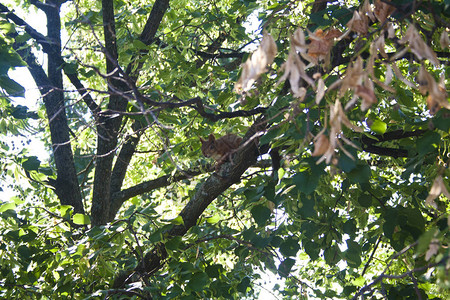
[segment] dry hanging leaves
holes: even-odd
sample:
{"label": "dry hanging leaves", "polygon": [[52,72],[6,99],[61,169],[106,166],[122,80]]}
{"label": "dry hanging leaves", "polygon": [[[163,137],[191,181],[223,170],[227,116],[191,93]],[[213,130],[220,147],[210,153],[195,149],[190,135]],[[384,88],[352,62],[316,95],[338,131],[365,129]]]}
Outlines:
{"label": "dry hanging leaves", "polygon": [[419,70],[417,81],[419,85],[419,91],[424,95],[428,93],[427,101],[427,105],[429,110],[431,114],[434,114],[443,107],[450,109],[450,104],[448,101],[448,96],[444,86],[444,78],[442,77],[440,83],[437,83],[431,74],[425,69],[423,64]]}
{"label": "dry hanging leaves", "polygon": [[383,1],[379,0],[375,0],[374,5],[375,3],[375,6],[374,13],[377,19],[382,23],[384,23],[389,15],[393,13],[394,12],[396,8],[393,6],[386,3],[384,2],[391,2],[388,0]]}
{"label": "dry hanging leaves", "polygon": [[427,59],[436,66],[440,65],[439,59],[438,61],[436,54],[425,42],[420,35],[416,28],[411,24],[408,28],[403,38],[399,42],[400,44],[404,44],[408,43],[410,50],[417,56],[419,60]]}
{"label": "dry hanging leaves", "polygon": [[438,175],[435,179],[431,188],[428,196],[425,200],[426,204],[430,205],[435,208],[437,208],[437,205],[434,200],[442,194],[448,198],[449,200],[450,198],[450,194],[447,189],[444,183],[443,179],[441,175]]}
{"label": "dry hanging leaves", "polygon": [[375,16],[369,1],[367,0],[365,0],[361,9],[360,8],[360,13],[368,16],[372,22],[375,22]]}
{"label": "dry hanging leaves", "polygon": [[324,133],[327,128],[327,125],[319,132],[314,140],[315,148],[314,155],[316,156],[323,155],[317,162],[318,164],[325,160],[328,165],[334,156],[335,150],[339,148],[341,150],[349,157],[355,159],[344,147],[340,140],[344,141],[344,143],[353,147],[358,148],[355,144],[345,137],[342,131],[342,125],[343,125],[358,132],[363,132],[363,129],[357,126],[353,125],[347,117],[339,100],[336,100],[335,104],[330,106],[329,133],[329,138],[324,137]]}
{"label": "dry hanging leaves", "polygon": [[267,66],[272,64],[277,52],[277,47],[275,42],[271,35],[264,31],[262,40],[260,45],[258,48],[244,64],[242,68],[242,73],[234,88],[237,93],[242,93],[248,91],[256,80],[258,79],[260,75],[267,71]]}
{"label": "dry hanging leaves", "polygon": [[314,139],[314,151],[312,154],[312,156],[321,156],[325,154],[329,149],[329,144],[330,146],[329,140],[325,135],[325,134],[321,133],[323,134],[317,135]]}
{"label": "dry hanging leaves", "polygon": [[373,105],[371,104],[373,104],[377,103],[377,99],[374,92],[374,87],[372,82],[370,79],[366,78],[364,81],[364,85],[359,85],[356,87],[355,94],[356,95],[362,99],[361,110],[365,111]]}
{"label": "dry hanging leaves", "polygon": [[346,25],[349,29],[349,31],[353,31],[359,33],[357,34],[363,35],[367,34],[368,30],[368,18],[366,15],[355,10],[352,18]]}
{"label": "dry hanging leaves", "polygon": [[[367,67],[367,71],[370,76],[374,82],[385,90],[390,92],[395,93],[395,89],[387,85],[391,82],[393,75],[392,67],[387,63],[385,63],[386,67],[385,81],[383,82],[376,77],[374,69],[375,61],[378,57],[378,51],[384,59],[388,57],[384,49],[385,47],[385,41],[383,33],[371,44],[370,49],[370,56],[368,60]],[[372,90],[373,92],[373,87]]]}
{"label": "dry hanging leaves", "polygon": [[377,102],[377,99],[375,95],[373,82],[369,78],[367,72],[364,71],[363,66],[363,59],[359,56],[353,65],[349,66],[346,72],[344,77],[341,82],[341,86],[339,94],[342,97],[348,89],[354,92],[354,95],[350,101],[346,104],[345,109],[347,109],[356,103],[358,97],[362,99],[361,110],[365,111],[373,104]]}
{"label": "dry hanging leaves", "polygon": [[440,44],[442,49],[445,50],[450,47],[450,39],[447,31],[445,30],[444,30],[441,35],[440,38]]}
{"label": "dry hanging leaves", "polygon": [[438,239],[434,238],[430,242],[428,250],[426,251],[425,258],[426,261],[429,261],[431,258],[432,257],[437,254],[440,248],[440,244]]}
{"label": "dry hanging leaves", "polygon": [[322,29],[318,29],[313,33],[308,34],[312,42],[308,46],[308,51],[307,53],[310,59],[307,59],[317,65],[320,60],[325,60],[325,66],[328,66],[330,62],[330,52],[332,47],[334,43],[335,38],[337,38],[343,34],[337,29],[330,29],[324,32]]}
{"label": "dry hanging leaves", "polygon": [[280,70],[283,71],[284,69],[284,74],[280,78],[277,83],[277,85],[282,82],[288,79],[293,93],[294,97],[301,98],[303,94],[301,91],[301,79],[305,80],[308,84],[314,87],[314,81],[306,74],[305,67],[306,67],[302,60],[301,60],[297,51],[301,54],[306,55],[305,50],[307,46],[304,39],[304,35],[303,31],[299,27],[295,32],[293,36],[291,36],[291,45],[287,61],[281,66]]}
{"label": "dry hanging leaves", "polygon": [[325,83],[323,79],[320,74],[321,73],[315,73],[318,74],[318,82],[317,86],[315,103],[318,104],[319,104],[322,99],[323,98],[325,94],[325,90],[326,88]]}

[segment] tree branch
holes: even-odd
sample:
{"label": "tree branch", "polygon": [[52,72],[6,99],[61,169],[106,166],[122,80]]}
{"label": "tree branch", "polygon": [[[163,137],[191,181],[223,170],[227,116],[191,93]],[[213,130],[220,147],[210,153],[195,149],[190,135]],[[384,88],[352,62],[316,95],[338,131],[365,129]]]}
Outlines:
{"label": "tree branch", "polygon": [[26,33],[27,33],[38,43],[43,47],[43,51],[46,53],[52,53],[53,49],[49,40],[43,35],[37,31],[23,20],[15,14],[10,11],[5,5],[1,4],[0,5],[0,12],[5,13],[6,13],[6,18],[7,18],[15,23],[16,25],[25,27],[24,28]]}
{"label": "tree branch", "polygon": [[[26,22],[22,19],[13,13],[4,5],[0,4],[0,12],[4,12],[8,14],[5,16],[16,24],[16,25],[24,27],[26,33],[28,33],[37,43],[41,45],[44,52],[52,56],[57,59],[61,59],[59,65],[63,66],[65,63],[58,53],[56,57],[52,54],[54,54],[54,49],[48,39],[43,35],[37,31]],[[89,108],[95,117],[98,112],[99,112],[99,108],[79,79],[75,73],[69,73],[65,72],[66,75],[82,97],[83,100]]]}
{"label": "tree branch", "polygon": [[[36,59],[32,52],[25,48],[18,49],[20,45],[15,45],[17,53],[27,62],[29,70],[43,98],[47,114],[51,136],[52,145],[57,173],[57,178],[53,185],[55,188],[55,192],[60,200],[61,204],[70,205],[74,207],[74,211],[78,213],[84,213],[84,210],[73,158],[73,153],[71,147],[69,130],[64,101],[64,95],[62,91],[62,77],[59,63],[62,61],[60,57],[60,37],[59,7],[56,5],[51,13],[47,13],[48,23],[48,30],[52,43],[48,44],[49,52],[56,54],[48,57],[48,76],[40,65],[36,64]],[[23,20],[8,12],[8,18],[13,19],[19,23]],[[4,10],[6,7],[0,4],[0,9]]]}
{"label": "tree branch", "polygon": [[[153,42],[157,31],[162,21],[162,19],[169,6],[170,0],[156,0],[153,5],[150,15],[139,38],[144,44],[149,45]],[[130,77],[136,80],[138,76],[138,74],[144,63],[144,62],[137,59],[137,57],[133,57],[127,67],[125,73],[130,75]],[[145,50],[144,53],[148,53]],[[137,62],[137,67],[135,66]]]}
{"label": "tree branch", "polygon": [[197,176],[206,172],[210,172],[214,170],[214,165],[207,165],[205,166],[199,166],[199,167],[186,170],[178,171],[173,175],[165,175],[155,179],[146,181],[138,184],[134,186],[114,193],[111,197],[111,206],[110,219],[112,220],[119,209],[124,202],[129,199],[138,195],[150,192],[156,189],[167,186],[175,182],[176,182]]}
{"label": "tree branch", "polygon": [[[243,173],[252,165],[256,162],[258,156],[262,154],[256,143],[257,138],[266,127],[266,122],[260,118],[247,132],[240,147],[233,157],[232,162],[223,164],[219,174],[214,173],[200,186],[195,194],[179,214],[182,217],[184,224],[173,226],[166,234],[167,237],[184,235],[191,227],[195,225],[198,219],[209,204],[232,185],[239,182]],[[160,243],[156,245],[154,249],[146,254],[143,262],[140,263],[135,270],[140,273],[154,272],[160,268],[167,255],[164,245]],[[126,283],[128,276],[125,274],[121,274],[116,279],[113,286],[117,288],[122,286]]]}
{"label": "tree branch", "polygon": [[[97,225],[104,224],[108,221],[110,205],[110,190],[111,172],[115,149],[117,145],[117,137],[119,128],[122,122],[122,116],[113,117],[109,115],[101,115],[98,120],[97,129],[98,133],[97,138],[97,155],[92,199],[92,221],[93,225]],[[105,56],[107,73],[111,75],[107,79],[109,92],[114,92],[115,90],[126,91],[127,89],[119,78],[118,57],[115,26],[114,1],[106,0],[102,0],[103,22],[103,28],[105,48],[103,49]],[[111,93],[107,107],[111,110],[125,111],[128,101],[123,97],[116,93]]]}
{"label": "tree branch", "polygon": [[171,101],[161,102],[155,101],[147,97],[138,94],[138,100],[139,100],[149,105],[159,107],[163,109],[166,108],[177,108],[181,107],[190,106],[196,110],[201,116],[215,122],[222,119],[240,117],[246,117],[263,113],[268,109],[263,107],[258,107],[254,109],[245,111],[246,110],[242,110],[231,112],[221,112],[218,114],[209,113],[205,111],[203,103],[200,97],[196,97],[183,101],[177,97],[172,97],[172,99],[178,101],[176,102]]}
{"label": "tree branch", "polygon": [[166,11],[168,9],[170,0],[156,0],[153,5],[152,10],[148,19],[140,36],[140,40],[148,46],[153,40],[155,36],[159,26]]}
{"label": "tree branch", "polygon": [[374,280],[370,283],[361,288],[358,293],[357,292],[353,298],[353,299],[357,300],[359,296],[364,294],[365,291],[369,291],[372,290],[372,286],[376,285],[384,279],[399,279],[407,277],[412,276],[412,274],[419,272],[422,272],[436,266],[446,264],[450,256],[446,256],[437,262],[428,264],[428,265],[422,267],[416,268],[407,272],[403,273],[399,275],[388,275],[384,272],[380,275]]}
{"label": "tree branch", "polygon": [[396,130],[380,135],[373,135],[373,138],[365,135],[361,136],[362,149],[367,152],[380,155],[389,156],[396,158],[401,157],[408,157],[408,150],[404,149],[393,148],[377,146],[374,144],[390,141],[402,139],[404,138],[415,137],[423,135],[428,130],[417,130],[409,132],[406,132],[402,130]]}
{"label": "tree branch", "polygon": [[112,173],[111,184],[110,191],[111,189],[111,196],[115,193],[120,191],[124,180],[127,168],[135,151],[140,139],[142,132],[143,126],[141,122],[137,120],[135,120],[132,125],[133,133],[127,137],[125,143],[123,144],[114,166]]}

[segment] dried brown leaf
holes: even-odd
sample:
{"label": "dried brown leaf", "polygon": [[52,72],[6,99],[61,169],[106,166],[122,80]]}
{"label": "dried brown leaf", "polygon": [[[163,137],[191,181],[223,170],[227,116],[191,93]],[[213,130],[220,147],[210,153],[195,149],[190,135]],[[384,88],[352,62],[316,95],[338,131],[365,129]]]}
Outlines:
{"label": "dried brown leaf", "polygon": [[361,35],[366,35],[368,31],[368,18],[365,14],[361,14],[360,12],[355,10],[352,18],[346,25],[350,30],[356,32]]}
{"label": "dried brown leaf", "polygon": [[400,44],[404,44],[408,43],[411,52],[415,54],[419,60],[427,59],[436,66],[440,65],[440,63],[435,52],[427,45],[413,24],[410,24],[404,36],[399,42]]}
{"label": "dried brown leaf", "polygon": [[268,65],[272,64],[277,52],[277,47],[275,42],[273,38],[264,30],[263,37],[261,43],[258,48],[244,64],[243,67],[240,78],[239,79],[235,86],[235,90],[238,94],[250,90],[252,85],[259,77],[262,73],[266,72]]}
{"label": "dried brown leaf", "polygon": [[440,38],[440,42],[441,48],[445,50],[450,47],[450,41],[448,33],[446,30],[444,30],[441,35]]}
{"label": "dried brown leaf", "polygon": [[377,19],[382,23],[384,23],[389,15],[393,13],[395,11],[395,7],[386,3],[385,2],[391,2],[388,0],[384,2],[379,0],[375,0],[374,5],[375,3],[375,6],[374,13]]}

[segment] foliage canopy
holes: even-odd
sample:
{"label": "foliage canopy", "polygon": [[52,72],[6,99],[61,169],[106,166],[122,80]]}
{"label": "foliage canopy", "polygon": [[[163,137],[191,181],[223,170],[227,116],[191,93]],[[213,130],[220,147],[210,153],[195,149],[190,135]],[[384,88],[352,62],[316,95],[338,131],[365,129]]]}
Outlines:
{"label": "foliage canopy", "polygon": [[[1,298],[50,299],[216,299],[257,298],[268,276],[278,276],[272,293],[280,299],[448,299],[450,295],[449,222],[450,104],[448,100],[450,8],[449,0],[300,1],[242,0],[211,1],[31,0],[0,3],[0,134],[4,137],[0,143],[3,188],[14,192],[13,197],[0,199],[0,294]],[[219,137],[231,132],[243,137],[243,141],[227,162],[215,168],[213,161],[202,156],[199,137],[206,137],[212,133]],[[8,73],[15,68],[29,71],[41,95],[34,105],[17,105],[27,90]],[[45,162],[29,144],[17,142],[23,137],[42,140],[51,158]],[[27,22],[37,10],[43,12],[47,22],[47,33],[39,32]]]}

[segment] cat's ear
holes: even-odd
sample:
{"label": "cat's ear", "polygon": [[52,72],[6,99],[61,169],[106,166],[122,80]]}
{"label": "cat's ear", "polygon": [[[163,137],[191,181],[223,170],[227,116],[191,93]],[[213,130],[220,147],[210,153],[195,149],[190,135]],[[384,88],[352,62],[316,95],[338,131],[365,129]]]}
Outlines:
{"label": "cat's ear", "polygon": [[206,140],[205,140],[201,137],[199,137],[199,141],[200,140],[202,144],[206,142]]}
{"label": "cat's ear", "polygon": [[214,134],[211,133],[209,136],[209,139],[207,139],[211,142],[215,141],[215,138]]}

